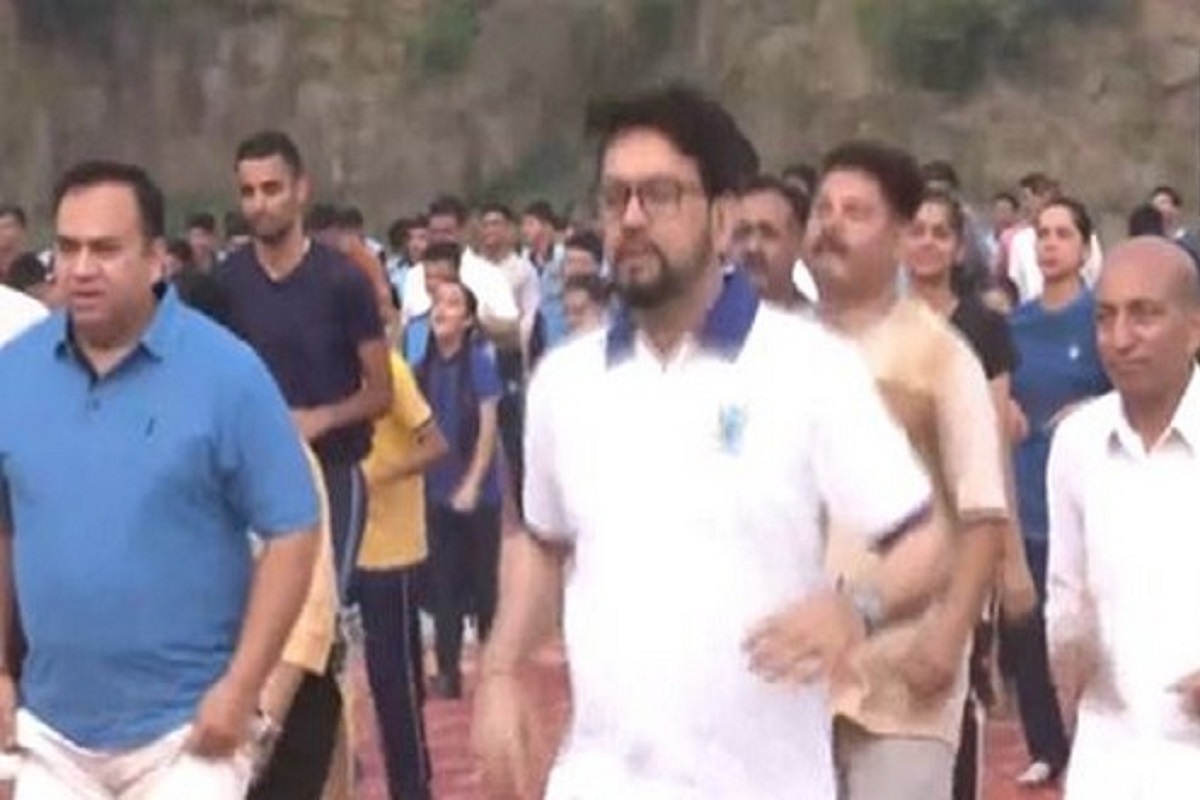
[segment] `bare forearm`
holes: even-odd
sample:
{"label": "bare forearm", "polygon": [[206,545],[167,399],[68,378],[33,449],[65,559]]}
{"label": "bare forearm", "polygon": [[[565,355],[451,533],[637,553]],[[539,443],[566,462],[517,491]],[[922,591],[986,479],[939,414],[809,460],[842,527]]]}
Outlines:
{"label": "bare forearm", "polygon": [[957,534],[959,541],[954,562],[940,609],[944,623],[963,634],[969,632],[979,620],[984,603],[992,587],[997,568],[1002,556],[1006,529],[1011,528],[1003,519],[978,521],[964,526]]}
{"label": "bare forearm", "polygon": [[464,478],[464,484],[474,487],[480,487],[495,456],[498,439],[498,426],[495,406],[489,411],[485,411],[481,416],[480,430],[470,463]]}
{"label": "bare forearm", "polygon": [[546,544],[522,531],[505,539],[503,547],[501,591],[497,616],[483,658],[482,669],[483,675],[512,673],[524,665],[535,650],[554,635],[558,621],[562,595],[563,564],[569,552],[565,547]]}
{"label": "bare forearm", "polygon": [[930,519],[907,533],[889,548],[881,562],[877,582],[884,618],[890,621],[908,618],[923,612],[932,600],[944,587],[949,565],[944,541]]}
{"label": "bare forearm", "polygon": [[358,392],[343,400],[323,407],[327,418],[326,432],[342,428],[363,422],[368,422],[383,416],[388,412],[392,399],[390,387],[364,384]]}
{"label": "bare forearm", "polygon": [[306,599],[312,577],[318,542],[315,530],[275,538],[267,543],[257,564],[239,642],[227,673],[228,677],[245,687],[260,690],[280,659],[286,641]]}

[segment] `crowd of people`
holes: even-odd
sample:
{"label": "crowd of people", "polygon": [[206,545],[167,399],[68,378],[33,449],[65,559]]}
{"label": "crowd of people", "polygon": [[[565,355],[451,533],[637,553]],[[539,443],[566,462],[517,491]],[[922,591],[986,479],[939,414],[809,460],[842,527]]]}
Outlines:
{"label": "crowd of people", "polygon": [[[355,797],[355,703],[345,664],[363,657],[391,800],[429,800],[433,781],[423,710],[427,697],[463,698],[465,639],[480,641],[472,733],[488,798],[970,800],[981,797],[984,719],[1011,686],[1027,741],[1026,787],[1062,782],[1071,800],[1189,799],[1200,779],[1200,596],[1187,502],[1200,477],[1200,245],[1176,188],[1154,186],[1129,216],[1129,238],[1103,246],[1087,207],[1039,172],[994,195],[986,213],[965,202],[955,167],[878,141],[845,141],[819,161],[768,174],[732,115],[701,92],[673,86],[612,101],[588,119],[598,163],[592,215],[443,195],[373,238],[357,208],[324,204],[297,144],[278,130],[247,137],[230,157],[237,211],[195,211],[171,238],[162,190],[140,166],[92,160],[66,170],[53,191],[53,242],[36,252],[21,207],[0,204],[0,768],[0,786],[20,800]],[[548,779],[533,768],[534,703],[522,676],[537,649],[561,637],[570,669],[572,720]],[[423,618],[432,631],[433,669],[427,670]]]}

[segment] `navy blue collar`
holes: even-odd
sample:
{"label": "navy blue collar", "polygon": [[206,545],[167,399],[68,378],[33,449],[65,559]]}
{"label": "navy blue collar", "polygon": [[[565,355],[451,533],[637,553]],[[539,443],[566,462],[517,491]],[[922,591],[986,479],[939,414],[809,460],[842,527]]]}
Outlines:
{"label": "navy blue collar", "polygon": [[[154,359],[160,361],[168,355],[176,340],[176,332],[179,325],[178,319],[183,312],[183,303],[173,286],[166,284],[161,284],[154,289],[159,298],[154,314],[149,323],[138,339],[138,348]],[[56,355],[74,354],[73,336],[69,317],[65,311],[59,310],[55,317],[56,334],[54,340]]]}
{"label": "navy blue collar", "polygon": [[[724,273],[721,292],[710,310],[698,335],[701,347],[731,362],[739,356],[755,320],[759,306],[759,298],[751,283],[740,269]],[[606,365],[611,368],[632,355],[636,336],[636,328],[631,311],[623,302],[612,317],[606,336]]]}

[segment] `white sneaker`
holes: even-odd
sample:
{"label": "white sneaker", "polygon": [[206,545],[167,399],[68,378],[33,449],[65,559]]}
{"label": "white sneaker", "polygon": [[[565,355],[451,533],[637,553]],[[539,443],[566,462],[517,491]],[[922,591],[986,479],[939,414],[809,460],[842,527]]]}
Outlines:
{"label": "white sneaker", "polygon": [[1050,765],[1043,761],[1034,761],[1015,779],[1020,786],[1031,787],[1041,786],[1049,783],[1053,776],[1053,771]]}

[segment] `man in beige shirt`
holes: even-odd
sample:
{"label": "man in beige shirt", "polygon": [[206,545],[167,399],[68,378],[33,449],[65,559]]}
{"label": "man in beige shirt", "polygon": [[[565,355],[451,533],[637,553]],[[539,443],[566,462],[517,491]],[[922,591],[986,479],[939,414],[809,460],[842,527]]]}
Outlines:
{"label": "man in beige shirt", "polygon": [[[858,647],[834,682],[835,731],[840,790],[844,800],[949,800],[968,679],[967,661],[971,635],[995,570],[1008,513],[999,436],[985,375],[969,348],[943,319],[917,301],[897,297],[897,251],[902,235],[919,205],[923,185],[915,162],[904,152],[871,143],[851,143],[834,150],[827,159],[806,238],[821,299],[818,314],[828,326],[857,342],[867,359],[886,404],[928,471],[935,491],[934,518],[944,543],[946,575],[943,590],[922,615],[883,626]],[[838,580],[853,586],[871,586],[880,557],[860,545],[856,532],[831,528],[828,567]]]}

